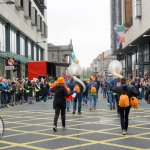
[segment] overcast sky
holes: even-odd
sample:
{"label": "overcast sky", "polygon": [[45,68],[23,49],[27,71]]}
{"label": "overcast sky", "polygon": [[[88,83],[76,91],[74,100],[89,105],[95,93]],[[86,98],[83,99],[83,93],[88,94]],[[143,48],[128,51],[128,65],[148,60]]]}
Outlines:
{"label": "overcast sky", "polygon": [[70,41],[71,38],[72,40],[73,48],[76,56],[79,60],[81,67],[89,67],[92,60],[102,52],[107,50],[110,49],[110,0],[47,0],[47,8],[48,30],[48,42],[53,44],[56,45],[68,45]]}

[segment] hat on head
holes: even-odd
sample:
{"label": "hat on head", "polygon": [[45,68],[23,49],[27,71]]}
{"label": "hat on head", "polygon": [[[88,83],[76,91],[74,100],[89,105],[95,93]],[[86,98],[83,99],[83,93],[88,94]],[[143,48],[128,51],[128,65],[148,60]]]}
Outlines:
{"label": "hat on head", "polygon": [[91,81],[95,81],[95,77],[93,76],[91,76],[90,79]]}
{"label": "hat on head", "polygon": [[64,83],[65,82],[63,77],[59,77],[58,79],[57,77],[57,83]]}

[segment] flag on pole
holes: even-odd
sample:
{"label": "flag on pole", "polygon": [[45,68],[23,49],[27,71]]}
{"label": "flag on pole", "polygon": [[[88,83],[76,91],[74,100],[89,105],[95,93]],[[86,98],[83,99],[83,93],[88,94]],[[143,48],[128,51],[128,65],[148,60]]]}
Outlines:
{"label": "flag on pole", "polygon": [[76,57],[73,51],[71,54],[71,59],[73,63],[78,64],[79,64],[79,61]]}
{"label": "flag on pole", "polygon": [[117,33],[118,37],[121,41],[121,42],[125,42],[125,27],[121,25],[115,25],[114,27],[114,31]]}

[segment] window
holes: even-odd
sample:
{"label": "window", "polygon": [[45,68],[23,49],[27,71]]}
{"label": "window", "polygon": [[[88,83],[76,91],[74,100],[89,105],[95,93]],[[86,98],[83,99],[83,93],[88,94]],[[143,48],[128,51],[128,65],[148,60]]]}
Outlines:
{"label": "window", "polygon": [[25,41],[24,37],[20,37],[20,55],[26,56],[25,55]]}
{"label": "window", "polygon": [[31,1],[29,1],[29,15],[31,18]]}
{"label": "window", "polygon": [[34,59],[36,62],[37,58],[37,50],[35,46],[34,47]]}
{"label": "window", "polygon": [[10,49],[11,47],[10,52],[15,53],[16,53],[17,48],[16,45],[16,32],[14,30],[10,30]]}
{"label": "window", "polygon": [[6,47],[5,36],[5,25],[1,24],[1,21],[0,23],[0,51],[6,52],[4,51],[6,51]]}
{"label": "window", "polygon": [[149,44],[146,44],[144,50],[144,62],[149,62],[150,58],[149,57]]}
{"label": "window", "polygon": [[38,52],[39,54],[39,61],[41,61],[41,50],[39,48]]}
{"label": "window", "polygon": [[31,44],[32,43],[28,42],[28,58],[32,59],[31,58]]}
{"label": "window", "polygon": [[140,19],[142,15],[141,1],[142,0],[135,0],[135,17],[138,19]]}
{"label": "window", "polygon": [[23,1],[24,0],[20,0],[20,3],[23,9],[24,4]]}

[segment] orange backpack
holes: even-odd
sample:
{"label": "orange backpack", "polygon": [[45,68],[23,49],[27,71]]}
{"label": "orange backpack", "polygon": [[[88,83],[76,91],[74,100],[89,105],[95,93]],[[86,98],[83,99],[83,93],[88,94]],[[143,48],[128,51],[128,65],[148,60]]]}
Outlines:
{"label": "orange backpack", "polygon": [[121,94],[119,100],[119,106],[122,107],[128,107],[130,105],[129,102],[129,98],[127,94]]}
{"label": "orange backpack", "polygon": [[91,87],[91,92],[89,93],[94,94],[96,93],[96,88],[93,84]]}
{"label": "orange backpack", "polygon": [[131,107],[136,108],[134,109],[138,109],[138,99],[137,98],[133,96],[133,97],[130,98],[130,103]]}
{"label": "orange backpack", "polygon": [[78,84],[76,84],[74,88],[74,90],[78,93],[80,93],[80,88]]}

